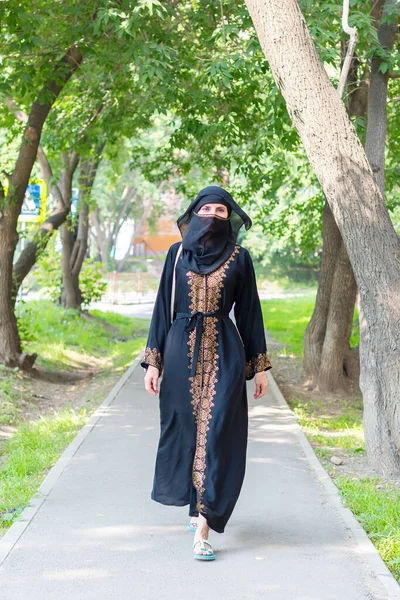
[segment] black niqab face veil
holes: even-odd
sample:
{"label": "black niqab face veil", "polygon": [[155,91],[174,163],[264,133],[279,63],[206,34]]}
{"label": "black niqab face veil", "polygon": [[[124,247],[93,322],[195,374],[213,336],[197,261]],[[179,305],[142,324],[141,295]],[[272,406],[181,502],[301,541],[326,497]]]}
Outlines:
{"label": "black niqab face veil", "polygon": [[[234,249],[238,233],[243,224],[248,231],[252,224],[250,217],[240,208],[227,191],[218,186],[209,186],[202,189],[183,214],[176,220],[182,236],[182,260],[186,269],[202,274],[206,274],[213,271],[229,258]],[[224,218],[217,215],[198,216],[197,212],[203,204],[218,203],[225,205],[228,210],[228,217]]]}

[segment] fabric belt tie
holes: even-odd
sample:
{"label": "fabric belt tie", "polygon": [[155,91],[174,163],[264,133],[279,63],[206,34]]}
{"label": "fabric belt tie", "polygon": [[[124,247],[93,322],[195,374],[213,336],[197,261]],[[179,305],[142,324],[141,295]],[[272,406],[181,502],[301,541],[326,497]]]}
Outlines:
{"label": "fabric belt tie", "polygon": [[192,365],[190,373],[190,376],[194,376],[196,372],[196,367],[198,359],[201,338],[203,331],[203,317],[212,316],[214,317],[229,318],[229,313],[221,310],[207,312],[197,311],[194,313],[186,313],[178,312],[176,315],[176,319],[180,319],[187,318],[187,323],[185,327],[185,331],[189,332],[195,329],[196,331],[195,345],[194,349]]}

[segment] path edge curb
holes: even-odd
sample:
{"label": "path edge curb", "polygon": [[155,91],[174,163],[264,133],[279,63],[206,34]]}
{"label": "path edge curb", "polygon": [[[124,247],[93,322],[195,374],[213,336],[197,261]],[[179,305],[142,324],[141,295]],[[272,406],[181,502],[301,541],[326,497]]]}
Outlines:
{"label": "path edge curb", "polygon": [[50,493],[58,479],[61,475],[85,439],[89,434],[108,407],[116,397],[144,356],[143,350],[136,358],[132,364],[117,381],[104,400],[98,407],[92,415],[89,420],[79,431],[63,452],[57,461],[49,471],[38,489],[29,501],[27,505],[18,517],[0,540],[0,568],[19,539],[23,534]]}
{"label": "path edge curb", "polygon": [[318,479],[325,489],[328,495],[329,501],[336,510],[343,520],[347,528],[351,531],[359,550],[360,557],[365,561],[385,590],[388,595],[386,600],[400,600],[400,586],[388,568],[365,531],[350,509],[344,506],[340,492],[338,488],[316,455],[313,448],[278,386],[270,370],[267,377],[279,405],[290,411],[293,417],[295,425],[294,432],[311,467],[314,471]]}

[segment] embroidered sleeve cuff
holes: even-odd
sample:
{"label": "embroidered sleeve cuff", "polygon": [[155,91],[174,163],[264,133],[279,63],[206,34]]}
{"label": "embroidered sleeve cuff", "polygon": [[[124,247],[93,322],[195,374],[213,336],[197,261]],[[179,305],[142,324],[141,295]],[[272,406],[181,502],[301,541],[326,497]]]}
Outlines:
{"label": "embroidered sleeve cuff", "polygon": [[253,378],[257,372],[268,370],[272,368],[270,361],[266,352],[260,353],[255,357],[251,358],[250,360],[246,362],[245,372],[246,376],[246,380],[249,380]]}
{"label": "embroidered sleeve cuff", "polygon": [[141,366],[145,368],[149,365],[156,367],[159,371],[159,376],[161,376],[162,371],[163,367],[163,363],[161,355],[157,348],[152,348],[146,347],[144,357],[142,363],[141,361]]}

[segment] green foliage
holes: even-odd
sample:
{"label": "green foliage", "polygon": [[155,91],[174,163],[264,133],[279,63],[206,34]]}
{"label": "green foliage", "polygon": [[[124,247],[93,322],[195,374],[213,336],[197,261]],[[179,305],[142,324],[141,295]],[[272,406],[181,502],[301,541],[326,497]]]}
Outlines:
{"label": "green foliage", "polygon": [[[61,254],[56,248],[57,241],[54,235],[48,246],[47,252],[42,254],[38,261],[35,273],[36,279],[46,294],[54,302],[60,301],[62,291],[62,277]],[[101,300],[107,288],[107,283],[104,279],[103,274],[102,264],[91,259],[86,259],[83,263],[79,278],[79,284],[82,296],[82,305],[85,309],[91,302],[95,302]]]}
{"label": "green foliage", "polygon": [[46,251],[41,254],[39,259],[38,259],[35,271],[35,278],[43,290],[44,293],[54,302],[59,301],[62,291],[62,278],[61,253],[56,248],[57,239],[54,235],[47,246]]}
{"label": "green foliage", "polygon": [[[184,93],[179,93],[179,87],[184,80],[182,68],[176,81],[177,99],[171,98],[170,110],[164,113],[170,117],[172,132],[155,157],[144,166],[150,177],[152,165],[165,165],[166,179],[173,165],[180,172],[179,190],[190,198],[197,189],[192,186],[193,163],[204,171],[209,182],[220,182],[225,174],[229,173],[229,186],[235,196],[250,212],[263,231],[275,240],[290,236],[288,247],[300,248],[304,254],[313,254],[321,245],[321,213],[324,201],[320,186],[310,168],[308,160],[288,117],[282,98],[276,87],[245,11],[231,4],[224,6],[224,18],[215,16],[215,22],[209,21],[214,32],[199,45],[192,39],[193,50],[182,45],[185,50],[183,61],[190,84],[184,87]],[[338,83],[343,56],[340,42],[344,37],[341,24],[342,4],[336,1],[317,3],[305,0],[301,4],[319,53],[335,87]],[[347,96],[360,85],[363,74],[373,56],[387,62],[397,55],[396,51],[390,54],[380,46],[371,13],[372,3],[355,0],[352,4],[350,18],[351,23],[357,26],[359,34],[355,78],[348,87]],[[387,160],[391,173],[387,179],[388,205],[399,201],[395,189],[399,161],[398,154]],[[356,117],[354,122],[360,137],[365,136],[365,122],[363,117]],[[135,151],[135,160],[141,161],[146,137],[143,136]],[[190,19],[200,21],[205,8],[200,2]],[[398,126],[391,128],[389,122],[389,134],[396,145]],[[203,65],[201,69],[196,61],[203,54]],[[396,119],[395,111],[389,111],[389,119]],[[210,15],[216,7],[213,3],[209,9]]]}
{"label": "green foliage", "polygon": [[[30,328],[29,323],[30,316],[32,312],[30,306],[26,302],[22,301],[18,305],[17,324],[21,342],[25,342],[36,341],[37,337],[35,332]],[[23,306],[24,317],[21,316],[22,308]]]}
{"label": "green foliage", "polygon": [[395,208],[391,215],[392,221],[396,231],[399,236],[400,234],[400,206],[399,206]]}
{"label": "green foliage", "polygon": [[82,297],[82,307],[88,307],[93,302],[100,301],[107,289],[107,282],[104,280],[102,264],[91,259],[86,259],[82,267],[79,279],[79,284]]}
{"label": "green foliage", "polygon": [[[199,1],[175,6],[154,2],[89,2],[84,7],[69,1],[55,7],[45,0],[39,2],[41,19],[39,24],[26,3],[12,1],[1,8],[6,34],[2,47],[6,63],[5,75],[13,98],[26,109],[70,39],[81,40],[84,60],[78,73],[70,80],[50,114],[43,132],[43,141],[57,176],[61,167],[60,152],[73,148],[85,154],[97,139],[107,141],[109,166],[106,187],[98,186],[95,195],[111,221],[118,211],[117,203],[109,202],[110,196],[119,197],[122,184],[115,175],[125,170],[134,180],[139,193],[130,210],[136,212],[143,199],[141,189],[151,181],[153,189],[144,193],[159,194],[153,191],[167,180],[188,199],[206,183],[219,182],[228,174],[230,189],[264,231],[287,248],[300,248],[303,253],[313,255],[321,245],[321,211],[324,199],[286,110],[284,101],[276,86],[244,4]],[[302,0],[301,5],[320,55],[334,84],[338,81],[342,61],[340,40],[344,38],[341,26],[341,3],[335,0],[318,3]],[[396,68],[397,52],[389,53],[380,45],[371,15],[372,1],[355,0],[351,6],[350,19],[359,31],[356,79],[348,91],[359,85],[363,71],[372,56],[378,56],[384,65]],[[388,200],[393,206],[398,200],[392,191],[398,178],[398,150],[388,154]],[[21,130],[8,112],[3,115],[10,143]],[[395,146],[398,128],[396,111],[389,105],[389,133]],[[132,138],[131,165],[125,147],[122,138]],[[360,116],[354,122],[361,137],[366,128]],[[162,131],[159,142],[154,144],[154,128]],[[388,22],[397,15],[392,9],[384,17]],[[160,208],[157,197],[154,216]]]}
{"label": "green foliage", "polygon": [[320,216],[317,217],[318,227],[312,232],[311,225],[308,229],[309,237],[305,238],[305,233],[299,226],[298,219],[293,214],[287,227],[283,226],[279,233],[273,234],[256,222],[253,226],[244,236],[242,244],[250,250],[254,259],[256,272],[258,277],[265,277],[269,280],[280,280],[284,277],[288,277],[292,282],[315,284],[319,269],[322,251],[319,226]]}

